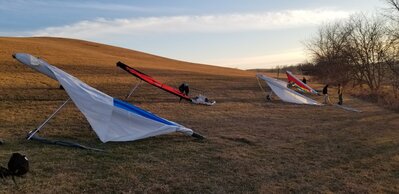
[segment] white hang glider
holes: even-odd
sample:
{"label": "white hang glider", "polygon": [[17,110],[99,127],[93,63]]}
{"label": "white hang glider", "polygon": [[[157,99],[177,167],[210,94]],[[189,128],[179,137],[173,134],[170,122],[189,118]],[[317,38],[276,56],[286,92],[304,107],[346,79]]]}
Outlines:
{"label": "white hang glider", "polygon": [[[74,77],[58,68],[51,65],[46,62],[31,55],[22,53],[18,53],[13,55],[18,61],[44,74],[60,83],[74,103],[83,114],[101,141],[105,143],[111,141],[118,142],[131,141],[174,132],[180,132],[184,134],[198,138],[204,138],[192,130],[174,122],[167,120],[135,106],[110,96],[86,84]],[[28,139],[32,138],[38,130],[39,131],[69,100],[69,99],[60,107],[41,125],[34,131],[29,134]]]}
{"label": "white hang glider", "polygon": [[264,80],[269,86],[276,95],[282,100],[286,102],[298,104],[317,105],[322,105],[322,104],[316,101],[298,93],[288,88],[287,87],[287,83],[283,81],[272,78],[266,76],[261,74],[256,74],[257,78]]}

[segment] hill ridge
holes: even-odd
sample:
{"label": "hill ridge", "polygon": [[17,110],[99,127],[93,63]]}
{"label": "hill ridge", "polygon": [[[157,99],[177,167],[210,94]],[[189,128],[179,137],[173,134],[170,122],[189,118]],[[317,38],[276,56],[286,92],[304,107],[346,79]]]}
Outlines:
{"label": "hill ridge", "polygon": [[[2,51],[0,53],[0,57],[4,58],[6,61],[13,62],[11,55],[16,52],[26,52],[44,59],[53,64],[74,64],[78,65],[83,64],[100,65],[114,65],[118,61],[122,61],[130,65],[138,68],[143,67],[153,69],[159,69],[182,70],[200,73],[213,74],[244,75],[249,75],[247,71],[236,69],[183,61],[129,49],[100,43],[83,40],[66,38],[50,37],[0,37],[0,43]],[[64,51],[68,49],[68,53]]]}

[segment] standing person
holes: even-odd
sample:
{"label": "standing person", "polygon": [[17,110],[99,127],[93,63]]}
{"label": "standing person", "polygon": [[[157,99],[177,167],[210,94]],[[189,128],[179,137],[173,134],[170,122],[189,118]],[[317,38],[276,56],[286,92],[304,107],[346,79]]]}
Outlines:
{"label": "standing person", "polygon": [[272,101],[272,96],[273,92],[271,91],[266,97],[266,98],[268,101]]}
{"label": "standing person", "polygon": [[292,88],[294,83],[292,81],[288,81],[287,86],[287,88]]}
{"label": "standing person", "polygon": [[[187,95],[189,94],[189,85],[186,83],[182,83],[179,87],[179,91],[184,94]],[[182,99],[181,96],[179,101],[180,103]]]}
{"label": "standing person", "polygon": [[323,89],[322,92],[324,96],[324,104],[331,104],[331,102],[328,95],[328,85],[329,87],[328,83]]}
{"label": "standing person", "polygon": [[343,104],[343,89],[341,85],[342,84],[338,84],[338,93],[337,91],[339,100],[338,104],[341,105]]}
{"label": "standing person", "polygon": [[307,81],[305,77],[303,77],[302,82],[305,84],[307,84]]}

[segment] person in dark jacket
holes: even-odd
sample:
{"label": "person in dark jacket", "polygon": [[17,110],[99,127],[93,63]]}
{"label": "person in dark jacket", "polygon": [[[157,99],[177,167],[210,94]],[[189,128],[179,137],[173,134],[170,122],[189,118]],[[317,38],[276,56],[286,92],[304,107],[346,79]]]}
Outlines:
{"label": "person in dark jacket", "polygon": [[307,84],[307,81],[305,77],[303,77],[302,82],[305,84]]}
{"label": "person in dark jacket", "polygon": [[343,89],[341,85],[342,84],[338,84],[338,92],[337,90],[339,100],[338,104],[341,105],[343,104]]}
{"label": "person in dark jacket", "polygon": [[[179,91],[184,94],[187,95],[189,94],[189,85],[186,83],[182,83],[179,87]],[[179,102],[181,102],[182,98],[181,97]]]}
{"label": "person in dark jacket", "polygon": [[322,91],[324,98],[324,104],[331,104],[330,97],[329,99],[328,92],[328,85],[329,87],[328,83],[323,89]]}
{"label": "person in dark jacket", "polygon": [[295,84],[291,81],[288,81],[287,86],[287,88],[292,88],[294,85]]}

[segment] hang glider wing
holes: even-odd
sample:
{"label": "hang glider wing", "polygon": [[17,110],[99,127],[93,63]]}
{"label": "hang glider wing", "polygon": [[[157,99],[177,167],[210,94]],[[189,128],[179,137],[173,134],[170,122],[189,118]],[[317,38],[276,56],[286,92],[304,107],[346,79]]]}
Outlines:
{"label": "hang glider wing", "polygon": [[181,125],[165,119],[137,107],[133,105],[110,96],[86,84],[69,74],[55,67],[40,59],[28,54],[19,53],[13,55],[17,60],[26,65],[58,81],[63,87],[78,108],[86,118],[95,132],[102,142],[115,141],[132,141],[149,137],[175,132],[179,132],[195,137],[198,135],[191,130]]}
{"label": "hang glider wing", "polygon": [[121,62],[118,62],[117,65],[119,67],[136,77],[148,83],[165,91],[175,95],[191,102],[191,98],[185,94],[181,92],[177,89],[170,86],[162,83],[147,75]]}
{"label": "hang glider wing", "polygon": [[294,103],[299,104],[318,105],[322,104],[318,102],[300,94],[288,88],[287,87],[287,83],[283,81],[272,78],[266,76],[261,74],[257,74],[257,77],[265,81],[270,87],[275,94],[282,100],[286,102]]}
{"label": "hang glider wing", "polygon": [[300,88],[300,89],[313,94],[318,94],[318,92],[306,84],[304,83],[300,80],[295,77],[290,71],[286,71],[286,74],[289,82],[291,82],[295,83],[296,86]]}

